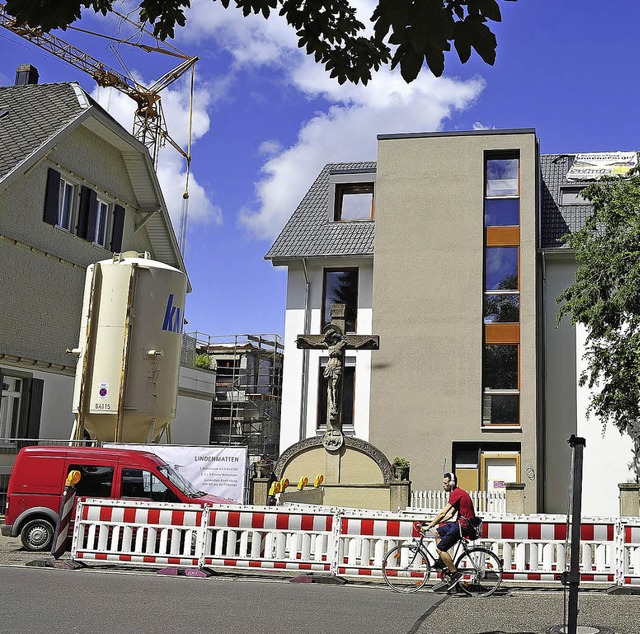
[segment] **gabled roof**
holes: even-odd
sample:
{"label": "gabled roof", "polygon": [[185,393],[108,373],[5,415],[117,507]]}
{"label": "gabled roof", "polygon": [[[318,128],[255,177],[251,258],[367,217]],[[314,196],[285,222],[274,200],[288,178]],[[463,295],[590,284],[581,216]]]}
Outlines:
{"label": "gabled roof", "polygon": [[4,189],[50,151],[56,143],[81,125],[104,139],[120,151],[127,168],[138,203],[138,211],[151,214],[143,221],[156,259],[186,272],[185,267],[161,190],[147,148],[130,134],[78,85],[74,83],[32,84],[17,86],[0,87],[0,190]]}
{"label": "gabled roof", "polygon": [[560,191],[562,186],[575,186],[580,184],[566,180],[566,176],[575,159],[575,154],[550,154],[540,156],[541,186],[541,212],[540,245],[542,249],[549,249],[568,248],[563,244],[562,237],[581,228],[590,212],[590,206],[584,205],[560,205]]}
{"label": "gabled roof", "polygon": [[329,220],[329,203],[330,175],[334,172],[352,172],[375,169],[376,162],[353,162],[351,163],[330,163],[325,166],[265,256],[265,259],[272,259],[275,266],[277,260],[296,258],[305,258],[339,256],[373,256],[375,222],[334,222]]}

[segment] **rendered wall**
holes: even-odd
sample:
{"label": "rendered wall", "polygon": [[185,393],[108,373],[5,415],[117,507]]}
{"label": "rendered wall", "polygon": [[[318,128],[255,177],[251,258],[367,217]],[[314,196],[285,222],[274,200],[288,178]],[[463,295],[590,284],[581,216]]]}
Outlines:
{"label": "rendered wall", "polygon": [[[577,433],[576,423],[577,419],[576,383],[577,371],[576,361],[577,357],[575,330],[567,317],[557,326],[557,315],[559,306],[555,299],[573,282],[576,266],[572,256],[566,255],[546,256],[544,268],[544,286],[545,389],[544,468],[544,511],[551,513],[566,513],[569,482],[571,450],[566,441],[571,435]],[[591,448],[587,446],[584,456],[586,464]]]}
{"label": "rendered wall", "polygon": [[[373,354],[370,441],[388,455],[403,455],[412,461],[411,475],[414,489],[440,488],[442,469],[451,466],[453,441],[521,442],[521,477],[528,471],[534,479],[527,479],[527,511],[536,510],[538,473],[537,436],[536,266],[537,181],[535,136],[531,131],[524,133],[450,134],[380,139],[378,149],[378,165],[376,183],[376,228],[373,291],[373,331],[380,336],[380,351]],[[520,328],[521,347],[520,376],[521,429],[500,432],[482,428],[483,270],[483,183],[485,150],[520,150],[520,259],[521,305]]]}

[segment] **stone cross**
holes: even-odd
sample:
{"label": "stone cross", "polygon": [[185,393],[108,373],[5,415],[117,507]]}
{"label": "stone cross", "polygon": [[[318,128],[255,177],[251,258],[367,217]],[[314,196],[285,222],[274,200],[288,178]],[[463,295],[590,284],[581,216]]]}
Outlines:
{"label": "stone cross", "polygon": [[323,440],[324,447],[331,450],[339,449],[343,442],[341,426],[342,402],[342,385],[345,367],[345,351],[349,349],[372,350],[379,350],[379,337],[375,335],[345,335],[345,304],[332,304],[331,311],[331,323],[326,325],[321,335],[299,335],[296,340],[297,347],[301,349],[328,350],[329,360],[324,371],[324,376],[327,380],[327,416],[326,425],[327,431]]}

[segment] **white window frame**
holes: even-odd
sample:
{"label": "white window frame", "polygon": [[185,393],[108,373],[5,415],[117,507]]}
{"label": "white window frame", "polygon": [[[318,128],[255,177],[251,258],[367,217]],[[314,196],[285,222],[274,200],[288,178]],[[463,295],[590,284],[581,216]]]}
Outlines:
{"label": "white window frame", "polygon": [[[91,236],[91,242],[108,250],[111,238],[113,209],[113,204],[107,200],[98,196],[96,200],[96,207],[95,212],[96,218],[96,222],[93,236]],[[104,210],[104,219],[101,215],[101,209]]]}
{"label": "white window frame", "polygon": [[[58,194],[58,199],[57,220],[56,225],[60,228],[71,233],[75,233],[75,229],[77,221],[78,206],[79,202],[78,197],[78,185],[66,178],[61,176]],[[68,215],[65,223],[64,212],[66,208]]]}
{"label": "white window frame", "polygon": [[2,375],[2,399],[0,403],[0,441],[5,441],[11,439],[17,438],[24,387],[24,378],[14,376]]}

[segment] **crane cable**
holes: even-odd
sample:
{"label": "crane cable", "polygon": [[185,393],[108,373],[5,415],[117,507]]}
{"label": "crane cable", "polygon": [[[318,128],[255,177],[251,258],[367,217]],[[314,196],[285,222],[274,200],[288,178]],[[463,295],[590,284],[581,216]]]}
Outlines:
{"label": "crane cable", "polygon": [[192,138],[193,116],[194,86],[195,76],[195,66],[191,66],[191,73],[190,99],[189,106],[189,122],[187,152],[187,162],[185,182],[185,190],[183,194],[179,233],[179,247],[181,253],[184,259],[186,244],[186,234],[189,200],[189,186]]}

